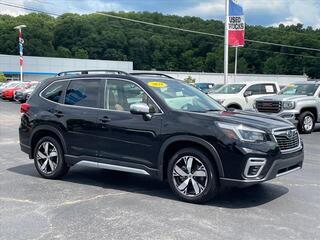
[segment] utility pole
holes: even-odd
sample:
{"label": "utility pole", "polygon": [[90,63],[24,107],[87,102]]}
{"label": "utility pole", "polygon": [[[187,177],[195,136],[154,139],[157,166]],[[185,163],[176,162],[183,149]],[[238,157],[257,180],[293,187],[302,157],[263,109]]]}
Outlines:
{"label": "utility pole", "polygon": [[236,46],[235,49],[235,61],[234,76],[234,82],[236,83],[237,68],[238,62],[238,46]]}
{"label": "utility pole", "polygon": [[22,37],[22,28],[24,28],[27,26],[25,25],[20,25],[13,28],[16,29],[17,29],[19,34],[19,52],[20,56],[19,60],[20,68],[20,81],[23,82],[23,47],[24,41]]}
{"label": "utility pole", "polygon": [[225,30],[224,53],[224,84],[227,84],[228,82],[228,49],[228,41],[229,37],[228,30],[228,26],[229,18],[228,20],[229,14],[229,0],[225,0]]}

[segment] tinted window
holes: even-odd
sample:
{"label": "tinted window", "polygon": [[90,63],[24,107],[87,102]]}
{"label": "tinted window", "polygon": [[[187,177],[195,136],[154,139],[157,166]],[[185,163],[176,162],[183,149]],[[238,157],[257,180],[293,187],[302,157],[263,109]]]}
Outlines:
{"label": "tinted window", "polygon": [[263,84],[262,91],[263,94],[275,94],[277,93],[277,89],[275,85],[276,84]]}
{"label": "tinted window", "polygon": [[226,85],[225,85],[220,88],[215,92],[218,94],[235,94],[240,92],[246,85],[244,84],[228,84]]}
{"label": "tinted window", "polygon": [[51,101],[58,102],[62,101],[61,100],[61,99],[65,84],[65,82],[61,81],[63,82],[56,82],[52,84],[48,87],[42,92],[41,96]]}
{"label": "tinted window", "polygon": [[105,100],[105,107],[106,109],[122,111],[130,111],[130,105],[137,103],[145,103],[149,105],[153,110],[153,112],[160,112],[149,96],[137,85],[131,82],[120,80],[107,80],[107,88],[105,92],[106,93]]}
{"label": "tinted window", "polygon": [[279,94],[288,95],[302,95],[313,96],[315,93],[318,87],[318,85],[312,84],[289,84],[287,87],[282,90],[281,91]]}
{"label": "tinted window", "polygon": [[74,80],[70,81],[70,83],[67,89],[65,99],[65,104],[69,105],[73,105],[89,107],[98,107],[99,97],[100,80],[94,80],[89,79],[85,80]]}
{"label": "tinted window", "polygon": [[263,93],[262,89],[263,85],[261,84],[257,84],[250,86],[247,90],[247,91],[251,91],[252,93],[252,95],[256,95],[261,94]]}

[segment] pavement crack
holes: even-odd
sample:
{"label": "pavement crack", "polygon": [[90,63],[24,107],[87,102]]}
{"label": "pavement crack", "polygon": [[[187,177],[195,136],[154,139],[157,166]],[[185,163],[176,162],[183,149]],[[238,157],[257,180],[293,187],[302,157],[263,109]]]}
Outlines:
{"label": "pavement crack", "polygon": [[14,202],[25,203],[33,204],[37,204],[36,202],[26,199],[20,199],[10,198],[6,198],[0,197],[0,201]]}
{"label": "pavement crack", "polygon": [[115,196],[127,194],[128,193],[122,192],[124,193],[114,193],[98,195],[95,196],[90,198],[74,200],[68,200],[61,203],[55,206],[58,207],[70,205],[78,204],[80,203],[92,201],[103,198],[111,196]]}

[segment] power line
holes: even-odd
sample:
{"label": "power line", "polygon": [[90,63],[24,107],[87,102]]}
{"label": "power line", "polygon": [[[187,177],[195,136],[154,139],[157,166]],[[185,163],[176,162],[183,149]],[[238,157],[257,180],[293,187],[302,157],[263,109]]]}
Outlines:
{"label": "power line", "polygon": [[[101,12],[97,12],[93,14],[95,14],[126,21],[152,26],[164,28],[174,30],[197,34],[205,35],[210,36],[221,38],[224,38],[224,35],[217,34],[204,32],[180,28],[166,25],[148,22],[135,19],[128,18]],[[281,47],[298,49],[303,50],[320,52],[320,49],[297,46],[296,46],[284,44],[255,40],[247,39],[244,40],[247,42],[257,43],[260,44],[277,46]],[[20,8],[25,10],[37,12],[55,16],[60,16],[60,14],[49,12],[47,12],[31,8],[26,7],[21,5],[8,3],[9,2],[0,2],[0,4],[17,8]],[[278,52],[276,53],[282,54],[293,55],[291,54]],[[304,56],[309,57],[311,56],[301,55],[299,56]]]}

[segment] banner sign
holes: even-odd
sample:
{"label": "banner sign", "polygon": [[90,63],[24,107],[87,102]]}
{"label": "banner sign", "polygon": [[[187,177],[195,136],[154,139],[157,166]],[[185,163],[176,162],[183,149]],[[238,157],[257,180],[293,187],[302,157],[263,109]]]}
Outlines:
{"label": "banner sign", "polygon": [[237,4],[235,0],[230,0],[229,8],[228,25],[228,36],[229,34],[228,45],[231,46],[237,47],[241,46],[244,46],[245,42],[245,21],[243,9],[239,4]]}
{"label": "banner sign", "polygon": [[24,65],[23,64],[23,47],[24,41],[22,36],[22,32],[20,28],[19,31],[19,46],[20,62],[20,66]]}

